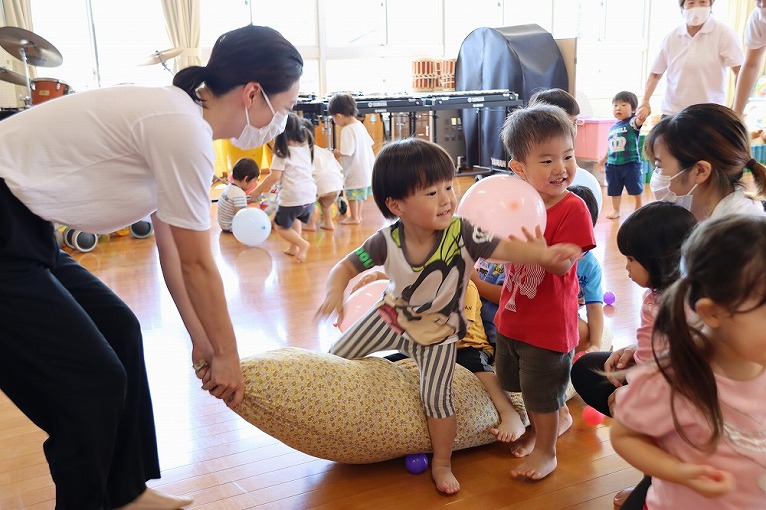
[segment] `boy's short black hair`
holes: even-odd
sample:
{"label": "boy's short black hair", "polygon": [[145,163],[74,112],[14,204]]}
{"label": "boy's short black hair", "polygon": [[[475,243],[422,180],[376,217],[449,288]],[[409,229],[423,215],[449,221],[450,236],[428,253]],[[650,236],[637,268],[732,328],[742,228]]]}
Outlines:
{"label": "boy's short black hair", "polygon": [[575,126],[562,108],[550,104],[539,103],[523,108],[515,109],[508,116],[503,125],[501,133],[501,141],[512,159],[524,163],[534,147],[557,137],[566,137],[574,143],[576,135]]}
{"label": "boy's short black hair", "polygon": [[451,157],[443,148],[434,143],[421,139],[412,137],[389,142],[381,150],[374,161],[372,176],[372,186],[373,196],[377,206],[385,218],[392,219],[398,218],[389,208],[387,204],[387,199],[404,199],[411,196],[419,190],[439,183],[452,180],[455,175],[455,167]]}
{"label": "boy's short black hair", "polygon": [[345,93],[340,93],[332,96],[328,104],[328,112],[332,115],[339,114],[347,116],[357,116],[358,112],[355,100],[352,95]]}
{"label": "boy's short black hair", "polygon": [[[593,226],[596,225],[598,217],[598,205],[597,200],[592,190],[586,186],[580,185],[570,185],[567,189],[581,198],[585,203],[588,209],[592,219]],[[579,169],[576,171],[587,171],[585,170]]]}
{"label": "boy's short black hair", "polygon": [[537,91],[531,96],[528,104],[531,106],[537,104],[548,104],[560,107],[570,116],[577,117],[580,113],[579,105],[574,97],[563,89],[555,88]]}
{"label": "boy's short black hair", "polygon": [[626,102],[630,104],[632,110],[635,111],[638,105],[638,100],[637,96],[633,92],[627,91],[620,91],[612,98],[612,104],[618,101],[622,101]]}
{"label": "boy's short black hair", "polygon": [[238,160],[232,168],[232,179],[239,180],[258,178],[260,174],[259,168],[256,162],[251,158],[245,157]]}

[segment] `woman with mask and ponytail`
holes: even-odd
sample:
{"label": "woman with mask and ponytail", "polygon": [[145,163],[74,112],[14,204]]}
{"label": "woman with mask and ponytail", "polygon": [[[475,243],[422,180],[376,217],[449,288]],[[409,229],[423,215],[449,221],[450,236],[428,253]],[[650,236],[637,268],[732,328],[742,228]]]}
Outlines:
{"label": "woman with mask and ponytail", "polygon": [[666,75],[666,90],[661,106],[661,112],[663,116],[677,113],[689,105],[704,103],[724,104],[726,100],[725,95],[727,68],[731,68],[736,78],[743,61],[744,56],[740,39],[733,29],[724,24],[710,14],[715,0],[678,0],[684,23],[667,35],[663,40],[660,50],[651,67],[646,83],[643,98],[635,114],[641,121],[645,121],[651,113],[650,100],[662,76]]}
{"label": "woman with mask and ponytail", "polygon": [[733,214],[761,215],[765,212],[761,203],[745,195],[744,168],[752,173],[754,190],[761,198],[766,191],[766,167],[752,158],[747,129],[738,116],[729,108],[715,104],[697,104],[689,107],[675,115],[662,119],[648,134],[644,146],[647,159],[654,162],[655,168],[651,178],[650,186],[657,200],[672,202],[689,210],[698,221]]}
{"label": "woman with mask and ponytail", "polygon": [[0,388],[32,421],[50,435],[44,448],[56,490],[56,509],[175,510],[192,502],[146,488],[146,480],[160,478],[155,427],[143,353],[141,327],[134,313],[104,284],[59,248],[54,237],[52,221],[94,233],[111,232],[151,214],[163,276],[193,342],[191,364],[205,390],[234,408],[243,399],[243,380],[234,332],[227,310],[222,282],[210,248],[210,186],[213,175],[213,140],[233,138],[240,147],[255,147],[268,141],[284,129],[285,114],[296,103],[303,62],[296,48],[270,27],[247,26],[224,34],[216,41],[207,65],[187,68],[175,75],[172,86],[157,88],[126,86],[105,88],[69,95],[32,108],[0,122],[0,347],[4,361],[0,376]]}

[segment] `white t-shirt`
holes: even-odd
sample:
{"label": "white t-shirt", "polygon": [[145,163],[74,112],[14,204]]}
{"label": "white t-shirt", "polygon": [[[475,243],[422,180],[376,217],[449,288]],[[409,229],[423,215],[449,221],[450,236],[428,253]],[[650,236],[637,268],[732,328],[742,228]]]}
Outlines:
{"label": "white t-shirt", "polygon": [[746,196],[743,190],[738,189],[725,197],[719,202],[711,213],[710,218],[717,218],[731,214],[740,214],[754,216],[761,216],[766,214],[762,205],[759,201],[755,201]]}
{"label": "white t-shirt", "polygon": [[236,211],[247,206],[247,193],[235,184],[230,183],[219,197],[217,205],[217,218],[219,225],[222,230],[228,231],[232,229],[232,221]]}
{"label": "white t-shirt", "polygon": [[282,172],[278,197],[278,205],[287,207],[292,206],[300,206],[313,203],[316,199],[316,185],[312,177],[313,167],[309,146],[305,144],[298,146],[289,146],[289,155],[286,159],[275,155],[272,160],[270,170]]}
{"label": "white t-shirt", "polygon": [[323,148],[315,146],[314,150],[313,173],[313,178],[317,187],[317,196],[321,196],[329,193],[342,191],[344,188],[344,182],[342,168],[331,152]]}
{"label": "white t-shirt", "polygon": [[142,219],[156,211],[161,220],[171,225],[198,231],[207,230],[210,225],[210,185],[212,181],[214,156],[212,129],[202,116],[202,108],[178,87],[153,87],[119,86],[72,94],[36,106],[0,122],[0,174],[13,194],[33,212],[42,218],[93,233],[112,232]]}
{"label": "white t-shirt", "polygon": [[363,124],[357,121],[343,127],[340,139],[341,162],[344,172],[344,190],[368,188],[372,184],[372,170],[375,157],[372,149],[373,141]]}
{"label": "white t-shirt", "polygon": [[762,17],[758,8],[755,8],[752,12],[745,27],[744,38],[744,44],[749,49],[758,49],[766,46],[766,20]]}
{"label": "white t-shirt", "polygon": [[665,37],[658,54],[650,70],[654,74],[665,74],[667,82],[661,109],[662,114],[674,114],[693,104],[710,103],[725,105],[726,78],[730,68],[743,64],[744,56],[739,38],[733,29],[710,16],[696,35],[692,37],[688,34],[687,27],[684,23]]}

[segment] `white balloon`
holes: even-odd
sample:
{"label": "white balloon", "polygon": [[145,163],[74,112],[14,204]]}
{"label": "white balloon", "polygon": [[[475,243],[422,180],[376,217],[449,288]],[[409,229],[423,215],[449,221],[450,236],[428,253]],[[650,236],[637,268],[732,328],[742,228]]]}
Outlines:
{"label": "white balloon", "polygon": [[237,240],[249,246],[258,246],[269,236],[271,229],[271,221],[268,215],[258,207],[245,207],[237,212],[232,221],[232,232]]}
{"label": "white balloon", "polygon": [[573,180],[572,185],[581,185],[590,189],[595,196],[597,203],[599,212],[601,211],[603,198],[602,188],[597,178],[590,172],[582,168],[577,167],[574,179]]}

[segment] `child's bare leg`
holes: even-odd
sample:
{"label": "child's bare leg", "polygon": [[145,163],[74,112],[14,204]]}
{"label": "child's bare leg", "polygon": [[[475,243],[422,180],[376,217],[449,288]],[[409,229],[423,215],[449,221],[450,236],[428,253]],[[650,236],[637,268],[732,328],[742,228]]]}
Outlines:
{"label": "child's bare leg", "polygon": [[321,228],[327,230],[335,230],[335,225],[332,218],[332,207],[337,197],[338,193],[333,193],[319,197],[319,201],[322,213],[322,221]]}
{"label": "child's bare leg", "polygon": [[634,195],[635,209],[636,210],[642,207],[642,195],[640,194],[636,195]]}
{"label": "child's bare leg", "polygon": [[437,418],[427,417],[427,421],[433,452],[431,467],[432,477],[438,490],[446,494],[453,494],[458,492],[460,488],[459,483],[453,474],[451,468],[451,459],[452,449],[456,433],[456,416],[453,415],[447,418]]}
{"label": "child's bare leg", "polygon": [[342,224],[361,224],[361,210],[362,200],[349,200],[348,203],[349,218],[347,218],[341,221]]}
{"label": "child's bare leg", "polygon": [[285,228],[277,225],[276,229],[278,234],[284,239],[292,245],[283,252],[288,255],[295,256],[297,262],[302,262],[305,260],[307,252],[310,246],[309,242],[302,238],[300,234],[301,228],[301,222],[296,219],[291,228]]}
{"label": "child's bare leg", "polygon": [[536,432],[536,441],[532,451],[522,464],[511,470],[511,476],[518,478],[526,478],[534,480],[542,479],[551,473],[557,467],[556,444],[559,427],[559,411],[548,413],[528,412]]}
{"label": "child's bare leg", "polygon": [[613,212],[606,217],[609,219],[616,219],[620,217],[621,194],[617,196],[612,196],[611,199],[612,204]]}
{"label": "child's bare leg", "polygon": [[502,388],[494,372],[475,372],[475,375],[479,378],[498,412],[500,419],[500,424],[495,428],[490,428],[490,433],[494,435],[498,441],[505,442],[511,442],[516,440],[523,435],[526,429],[522,422],[519,414],[513,406],[507,393]]}
{"label": "child's bare leg", "polygon": [[558,432],[558,436],[560,436],[564,433],[570,428],[573,423],[573,419],[571,415],[567,405],[566,404],[560,408],[558,412],[559,417]]}

